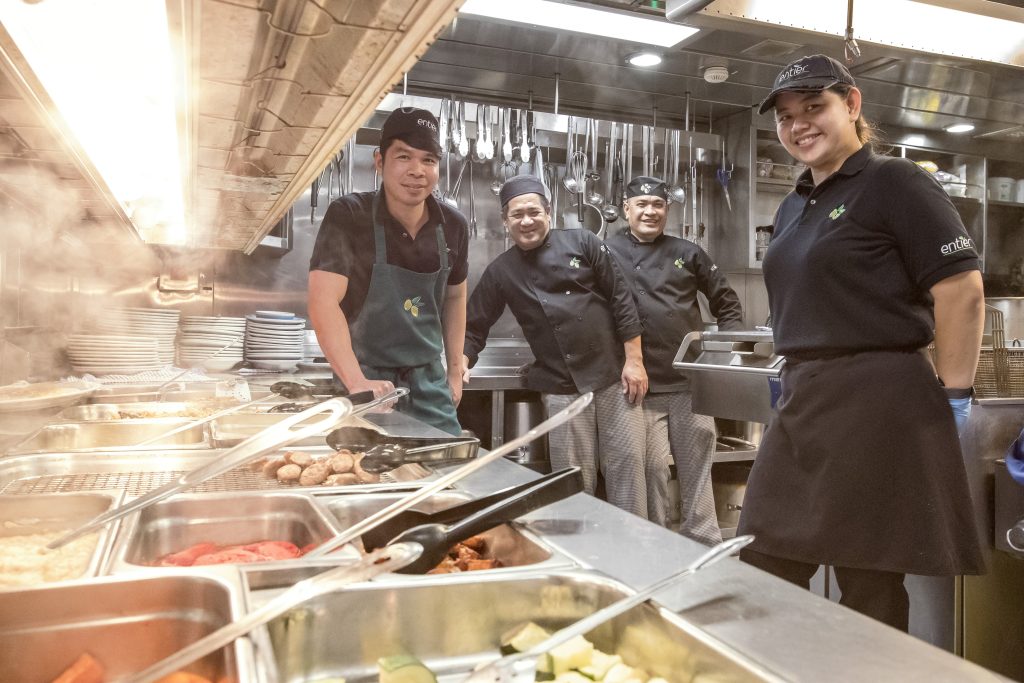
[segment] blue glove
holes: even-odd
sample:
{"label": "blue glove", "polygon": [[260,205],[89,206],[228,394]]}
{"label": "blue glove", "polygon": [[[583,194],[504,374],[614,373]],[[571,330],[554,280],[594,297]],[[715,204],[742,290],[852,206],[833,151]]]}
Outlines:
{"label": "blue glove", "polygon": [[972,406],[972,398],[969,396],[961,398],[948,397],[948,401],[952,410],[957,426],[958,434],[962,434],[964,428],[970,415]]}

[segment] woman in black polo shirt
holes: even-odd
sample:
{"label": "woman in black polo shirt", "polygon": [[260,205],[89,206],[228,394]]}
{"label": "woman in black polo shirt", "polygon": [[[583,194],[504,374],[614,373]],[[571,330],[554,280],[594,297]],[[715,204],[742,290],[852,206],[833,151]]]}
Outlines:
{"label": "woman in black polo shirt", "polygon": [[[833,565],[845,605],[906,631],[909,607],[904,574],[952,575],[982,572],[983,566],[957,430],[966,420],[983,324],[983,293],[977,253],[948,197],[930,175],[908,160],[874,155],[869,147],[870,129],[861,116],[861,95],[846,67],[829,57],[814,54],[786,66],[760,110],[774,109],[779,139],[790,154],[808,167],[777,211],[773,239],[763,262],[777,351],[787,357],[777,415],[766,432],[750,477],[738,533],[757,535],[742,557],[748,562],[805,587],[820,564]],[[935,367],[922,351],[934,339]]]}

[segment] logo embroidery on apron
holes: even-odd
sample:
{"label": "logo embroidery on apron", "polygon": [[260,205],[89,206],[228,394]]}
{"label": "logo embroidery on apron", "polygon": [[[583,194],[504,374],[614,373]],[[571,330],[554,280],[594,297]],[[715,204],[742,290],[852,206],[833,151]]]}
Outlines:
{"label": "logo embroidery on apron", "polygon": [[404,303],[404,310],[410,313],[414,317],[418,317],[419,313],[419,308],[422,304],[422,297],[417,296],[411,299],[406,299]]}
{"label": "logo embroidery on apron", "polygon": [[684,262],[682,258],[677,258],[673,263],[674,266],[678,269],[682,269],[684,266]]}
{"label": "logo embroidery on apron", "polygon": [[569,266],[573,268],[579,269],[581,265],[581,261],[580,261],[579,257],[572,257],[569,262]]}
{"label": "logo embroidery on apron", "polygon": [[830,212],[829,217],[831,220],[835,220],[845,212],[845,204],[841,204],[841,205],[837,207]]}

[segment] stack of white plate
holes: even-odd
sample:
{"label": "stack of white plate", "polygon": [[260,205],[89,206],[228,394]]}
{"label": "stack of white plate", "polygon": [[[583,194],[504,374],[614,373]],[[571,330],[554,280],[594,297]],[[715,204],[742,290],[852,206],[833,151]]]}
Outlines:
{"label": "stack of white plate", "polygon": [[175,352],[175,338],[177,333],[180,311],[172,309],[128,308],[107,309],[94,325],[100,334],[150,337],[156,340],[159,360],[163,364],[173,364]]}
{"label": "stack of white plate", "polygon": [[292,370],[303,358],[303,343],[305,332],[305,320],[297,317],[292,313],[276,311],[256,311],[255,314],[246,315],[244,358],[257,368],[280,371]]}
{"label": "stack of white plate", "polygon": [[73,334],[68,336],[67,351],[74,372],[93,374],[97,376],[115,374],[132,374],[159,369],[163,364],[159,356],[157,340],[151,337],[83,334]]}
{"label": "stack of white plate", "polygon": [[298,363],[298,368],[306,370],[318,370],[329,369],[330,365],[324,358],[325,355],[318,342],[315,330],[306,330],[303,345],[303,360]]}
{"label": "stack of white plate", "polygon": [[183,367],[192,367],[201,366],[210,371],[227,371],[243,360],[243,344],[246,328],[245,318],[213,316],[183,316],[180,327],[181,333],[178,344],[179,364]]}

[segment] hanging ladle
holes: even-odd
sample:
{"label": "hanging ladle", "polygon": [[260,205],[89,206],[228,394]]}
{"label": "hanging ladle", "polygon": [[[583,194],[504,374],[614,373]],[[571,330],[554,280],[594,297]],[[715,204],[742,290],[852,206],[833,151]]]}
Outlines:
{"label": "hanging ladle", "polygon": [[202,657],[218,650],[305,602],[317,597],[333,592],[347,585],[366,581],[380,574],[401,569],[421,556],[422,548],[418,543],[396,543],[366,555],[357,562],[330,570],[298,582],[270,601],[236,621],[220,628],[138,673],[127,678],[123,683],[151,683],[171,674]]}
{"label": "hanging ladle", "polygon": [[577,398],[564,409],[532,428],[524,434],[452,471],[359,522],[335,537],[325,542],[305,555],[309,559],[321,557],[354,540],[384,522],[428,499],[434,494],[448,487],[498,459],[528,444],[537,438],[574,417],[584,410],[593,401],[593,393],[589,392]]}
{"label": "hanging ladle", "polygon": [[611,604],[559,631],[527,650],[507,656],[477,668],[469,677],[463,679],[462,683],[522,683],[535,681],[537,657],[574,638],[588,633],[609,620],[645,602],[658,592],[700,570],[734,554],[754,540],[752,535],[743,535],[727,540],[713,547],[681,571],[653,584],[647,588]]}

